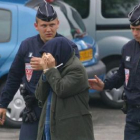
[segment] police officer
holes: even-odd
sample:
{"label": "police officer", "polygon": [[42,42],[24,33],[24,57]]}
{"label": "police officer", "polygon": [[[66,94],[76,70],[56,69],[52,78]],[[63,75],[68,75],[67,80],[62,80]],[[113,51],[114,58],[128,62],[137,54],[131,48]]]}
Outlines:
{"label": "police officer", "polygon": [[135,6],[133,10],[128,15],[130,23],[130,28],[131,28],[134,39],[133,39],[123,46],[122,53],[122,57],[119,69],[116,74],[114,74],[111,78],[107,79],[103,82],[96,76],[95,75],[95,79],[89,80],[90,87],[93,89],[100,90],[107,89],[118,88],[124,84],[124,91],[125,93],[128,106],[127,110],[126,121],[125,129],[124,134],[124,140],[140,140],[140,4],[136,6]]}
{"label": "police officer", "polygon": [[[6,84],[3,90],[2,91],[0,101],[0,125],[3,125],[5,120],[6,112],[6,108],[13,98],[21,83],[24,83],[22,89],[21,87],[21,92],[25,100],[25,103],[26,107],[22,114],[23,116],[23,122],[21,127],[20,136],[19,140],[36,140],[38,125],[38,123],[41,111],[35,98],[34,93],[36,86],[41,74],[42,74],[42,68],[40,64],[41,60],[40,56],[39,51],[42,47],[47,41],[53,39],[51,38],[62,36],[56,32],[59,26],[59,22],[56,11],[53,8],[50,4],[45,1],[41,3],[38,9],[36,16],[36,22],[34,25],[36,29],[39,33],[38,35],[31,37],[27,39],[22,42],[14,60],[10,69]],[[79,53],[76,45],[74,44],[73,46],[75,50],[75,54],[79,57]]]}

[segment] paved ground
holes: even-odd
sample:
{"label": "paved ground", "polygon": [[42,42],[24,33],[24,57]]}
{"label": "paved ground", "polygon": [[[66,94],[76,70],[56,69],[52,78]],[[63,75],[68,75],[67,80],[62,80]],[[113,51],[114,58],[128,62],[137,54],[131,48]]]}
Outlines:
{"label": "paved ground", "polygon": [[[123,140],[123,135],[125,119],[125,115],[119,110],[111,109],[105,106],[107,105],[103,104],[101,100],[97,98],[98,99],[94,99],[90,100],[89,104],[90,106],[90,110],[93,116],[94,130],[95,140]],[[0,127],[0,140],[18,140],[19,133],[19,129],[11,129],[4,126],[5,127]]]}
{"label": "paved ground", "polygon": [[111,109],[109,108],[99,100],[91,100],[90,102],[91,112],[93,117],[94,129],[95,140],[123,140],[124,134],[123,135],[124,130],[125,120],[125,116],[122,112],[121,110]]}

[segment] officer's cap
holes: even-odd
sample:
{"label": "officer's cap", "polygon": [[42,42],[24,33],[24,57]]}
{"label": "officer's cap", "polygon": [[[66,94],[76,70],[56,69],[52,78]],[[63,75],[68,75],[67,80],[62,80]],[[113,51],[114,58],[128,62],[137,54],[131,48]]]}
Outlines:
{"label": "officer's cap", "polygon": [[44,2],[40,4],[37,12],[36,17],[44,21],[47,21],[48,22],[53,20],[57,18],[57,16],[56,12],[52,6],[48,3],[47,4],[46,0],[44,0]]}
{"label": "officer's cap", "polygon": [[130,23],[132,26],[136,26],[140,25],[140,4],[138,5],[136,5],[132,11],[128,14],[128,16]]}

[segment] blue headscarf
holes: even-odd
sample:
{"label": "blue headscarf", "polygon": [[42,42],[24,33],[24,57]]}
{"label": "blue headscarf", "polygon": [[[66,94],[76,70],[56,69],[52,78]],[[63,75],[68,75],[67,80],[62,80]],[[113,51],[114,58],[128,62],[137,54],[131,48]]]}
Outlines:
{"label": "blue headscarf", "polygon": [[55,59],[57,63],[57,65],[61,64],[62,63],[64,64],[59,68],[62,68],[70,58],[72,55],[74,51],[73,47],[71,46],[76,45],[73,42],[68,39],[64,37],[56,37],[52,39],[45,43],[45,44],[40,51],[41,54],[45,53],[44,52],[52,54],[52,55]]}

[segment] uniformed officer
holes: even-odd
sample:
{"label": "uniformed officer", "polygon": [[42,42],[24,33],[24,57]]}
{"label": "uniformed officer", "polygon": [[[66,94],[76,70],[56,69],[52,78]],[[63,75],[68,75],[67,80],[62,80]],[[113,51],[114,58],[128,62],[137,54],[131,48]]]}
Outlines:
{"label": "uniformed officer", "polygon": [[127,110],[126,121],[125,129],[124,134],[124,140],[140,140],[140,4],[136,6],[135,6],[133,10],[128,15],[130,23],[130,27],[132,31],[134,38],[126,44],[124,46],[122,50],[122,57],[119,69],[116,74],[114,74],[111,78],[107,79],[103,82],[96,76],[95,75],[95,79],[89,80],[90,87],[93,89],[100,90],[107,89],[118,88],[124,84],[124,91],[125,93],[128,106]]}
{"label": "uniformed officer", "polygon": [[[24,83],[21,92],[25,100],[26,107],[22,114],[23,116],[23,122],[21,127],[20,136],[19,140],[36,140],[38,125],[38,121],[40,117],[41,109],[39,108],[35,98],[34,93],[36,86],[37,83],[42,73],[42,68],[40,64],[41,59],[41,55],[39,52],[41,48],[47,41],[53,39],[51,38],[62,36],[56,32],[59,27],[59,21],[57,17],[57,13],[56,12],[50,4],[45,1],[41,3],[38,9],[36,16],[36,22],[34,25],[36,29],[39,33],[38,35],[31,37],[27,39],[22,42],[14,60],[10,69],[6,84],[3,90],[2,91],[0,101],[0,125],[3,125],[5,120],[6,112],[6,108],[13,98],[21,83]],[[79,53],[76,45],[73,45],[75,52],[76,55],[79,56]],[[37,70],[39,71],[34,71]]]}

